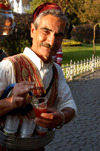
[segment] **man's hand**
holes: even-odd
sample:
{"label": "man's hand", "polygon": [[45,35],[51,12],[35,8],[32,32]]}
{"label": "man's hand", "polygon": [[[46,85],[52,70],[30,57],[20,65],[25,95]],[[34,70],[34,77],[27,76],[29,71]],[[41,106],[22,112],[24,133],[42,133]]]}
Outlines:
{"label": "man's hand", "polygon": [[12,100],[11,99],[12,106],[13,108],[17,108],[21,107],[24,102],[26,95],[30,90],[34,89],[34,87],[35,83],[33,82],[28,81],[24,81],[22,82],[21,82],[15,85],[14,89],[13,87]]}
{"label": "man's hand", "polygon": [[13,89],[12,96],[12,97],[5,98],[0,100],[0,117],[3,116],[9,112],[13,110],[22,106],[24,102],[24,100],[26,96],[26,95],[29,91],[34,89],[35,83],[30,81],[24,81],[22,82],[21,82],[15,85]]}
{"label": "man's hand", "polygon": [[60,122],[61,123],[63,119],[62,120],[62,116],[60,112],[53,108],[47,108],[47,113],[43,113],[41,114],[41,118],[37,117],[35,118],[34,122],[43,127],[50,128],[51,129],[57,127],[59,124],[60,126]]}
{"label": "man's hand", "polygon": [[[47,108],[47,113],[43,113],[41,114],[41,118],[37,117],[35,118],[34,122],[43,127],[49,128],[50,129],[55,128],[61,124],[63,120],[63,117],[61,113],[57,110],[53,108]],[[68,123],[73,117],[75,113],[75,111],[71,108],[67,107],[63,109],[62,112],[64,113],[65,117],[65,123]]]}

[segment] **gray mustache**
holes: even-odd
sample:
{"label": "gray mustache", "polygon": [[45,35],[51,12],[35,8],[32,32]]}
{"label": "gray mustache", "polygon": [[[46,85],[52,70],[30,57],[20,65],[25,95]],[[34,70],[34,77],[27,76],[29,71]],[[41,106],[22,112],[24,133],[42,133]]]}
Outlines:
{"label": "gray mustache", "polygon": [[55,49],[55,48],[54,44],[52,47],[50,44],[43,42],[39,44],[41,45],[39,46],[44,46],[51,49]]}

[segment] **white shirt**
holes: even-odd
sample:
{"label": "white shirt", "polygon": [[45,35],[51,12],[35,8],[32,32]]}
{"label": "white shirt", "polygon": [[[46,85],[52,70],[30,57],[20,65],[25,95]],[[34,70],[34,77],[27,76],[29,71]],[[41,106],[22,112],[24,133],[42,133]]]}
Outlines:
{"label": "white shirt", "polygon": [[[58,73],[58,86],[57,97],[53,106],[55,109],[60,110],[61,110],[66,107],[70,107],[74,109],[76,114],[77,114],[77,108],[74,101],[69,87],[65,80],[61,67],[55,63]],[[45,89],[47,89],[52,78],[52,72],[53,60],[49,63],[45,63],[30,49],[26,47],[23,53],[28,56],[31,60],[37,67],[39,71],[40,75],[44,85]],[[16,83],[16,79],[13,68],[12,63],[8,60],[2,60],[4,61],[0,62],[0,97],[1,97],[4,91],[10,84],[15,83]],[[50,89],[46,97],[48,99],[50,94],[50,90],[51,91]]]}

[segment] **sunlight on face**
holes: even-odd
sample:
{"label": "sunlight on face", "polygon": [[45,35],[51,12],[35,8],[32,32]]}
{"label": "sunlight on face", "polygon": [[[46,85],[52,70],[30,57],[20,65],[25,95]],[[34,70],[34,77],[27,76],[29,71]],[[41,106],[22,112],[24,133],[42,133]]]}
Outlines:
{"label": "sunlight on face", "polygon": [[59,19],[59,18],[49,14],[50,15],[47,15],[41,18],[40,24],[37,30],[35,30],[34,24],[32,28],[31,26],[31,37],[33,38],[33,42],[32,49],[44,62],[49,62],[54,54],[57,52],[62,42],[64,35],[64,34],[66,23],[65,23]]}

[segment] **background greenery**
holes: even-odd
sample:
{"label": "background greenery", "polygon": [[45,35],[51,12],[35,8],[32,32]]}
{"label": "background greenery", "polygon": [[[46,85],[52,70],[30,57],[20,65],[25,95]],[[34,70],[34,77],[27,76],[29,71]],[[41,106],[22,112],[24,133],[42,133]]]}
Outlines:
{"label": "background greenery", "polygon": [[[32,14],[22,14],[22,15],[14,13],[14,20],[16,25],[11,35],[7,36],[8,37],[1,42],[0,43],[0,47],[8,53],[8,55],[13,55],[23,52],[23,51],[26,46],[30,47],[32,43],[32,39],[30,37],[30,28],[32,21]],[[73,29],[70,33],[67,34],[68,37],[74,37],[74,39],[82,42],[83,43],[91,43],[91,41],[93,37],[93,28],[86,24],[82,26],[83,25],[81,25],[74,28]],[[98,38],[98,40],[100,35],[100,31],[98,28],[97,32]],[[81,46],[80,49],[81,51]],[[69,35],[71,36],[68,36]]]}
{"label": "background greenery", "polygon": [[[37,3],[37,0],[27,0],[23,0],[25,6],[26,5],[27,5],[29,1],[30,1],[31,8],[30,10],[30,14],[19,14],[13,13],[14,15],[14,20],[16,24],[16,25],[11,35],[10,35],[0,43],[0,47],[8,53],[8,55],[14,55],[23,52],[23,51],[26,46],[30,47],[32,43],[32,39],[30,37],[30,26],[32,22],[32,14],[34,10],[40,3],[47,2],[53,2],[58,4],[62,9],[65,14],[68,18],[70,22],[70,28],[68,33],[66,36],[67,39],[73,38],[74,40],[83,42],[82,43],[82,46],[75,46],[73,47],[63,46],[63,62],[64,64],[69,63],[71,59],[74,61],[86,59],[91,57],[94,52],[93,51],[93,46],[92,44],[88,45],[85,44],[93,42],[93,35],[94,37],[93,31],[94,25],[98,23],[100,20],[100,1],[96,0],[71,0],[39,0]],[[100,24],[98,24],[98,25],[96,28],[96,42],[100,42]],[[100,46],[97,46],[96,44],[96,55],[99,55],[100,51]]]}
{"label": "background greenery", "polygon": [[30,47],[32,42],[32,40],[30,36],[30,28],[32,21],[32,14],[20,14],[22,15],[14,13],[14,20],[16,25],[15,26],[14,30],[13,30],[11,35],[7,36],[1,43],[0,41],[0,47],[8,53],[8,55],[13,55],[23,52],[23,51],[26,46]]}
{"label": "background greenery", "polygon": [[[64,64],[68,63],[69,64],[71,59],[72,61],[73,59],[73,63],[75,61],[76,63],[78,59],[79,63],[80,61],[88,58],[89,59],[92,57],[93,53],[93,44],[82,44],[82,46],[62,46],[63,54],[63,59],[62,64]],[[96,44],[96,56],[100,56],[100,44]]]}

